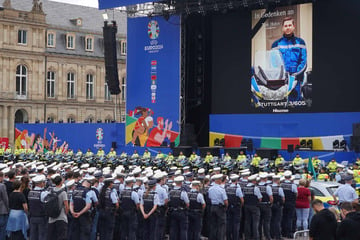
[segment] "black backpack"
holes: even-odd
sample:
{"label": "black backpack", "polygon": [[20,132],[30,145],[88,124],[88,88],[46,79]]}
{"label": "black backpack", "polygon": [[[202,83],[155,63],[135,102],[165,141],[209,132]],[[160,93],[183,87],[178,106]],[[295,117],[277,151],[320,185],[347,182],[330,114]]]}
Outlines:
{"label": "black backpack", "polygon": [[61,211],[61,207],[59,205],[59,200],[58,196],[65,190],[61,190],[57,192],[56,192],[52,189],[50,193],[45,197],[44,201],[45,205],[44,203],[45,212],[47,216],[52,218],[56,218],[60,215]]}

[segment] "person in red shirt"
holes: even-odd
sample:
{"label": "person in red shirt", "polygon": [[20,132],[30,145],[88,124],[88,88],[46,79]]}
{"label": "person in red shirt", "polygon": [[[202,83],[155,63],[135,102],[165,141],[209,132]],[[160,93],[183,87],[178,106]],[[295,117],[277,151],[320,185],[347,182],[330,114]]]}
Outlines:
{"label": "person in red shirt", "polygon": [[305,187],[306,183],[306,179],[300,179],[299,182],[298,193],[296,201],[296,210],[297,222],[296,220],[297,229],[300,230],[300,229],[307,230],[308,228],[308,220],[310,207],[311,197],[311,193],[309,189]]}

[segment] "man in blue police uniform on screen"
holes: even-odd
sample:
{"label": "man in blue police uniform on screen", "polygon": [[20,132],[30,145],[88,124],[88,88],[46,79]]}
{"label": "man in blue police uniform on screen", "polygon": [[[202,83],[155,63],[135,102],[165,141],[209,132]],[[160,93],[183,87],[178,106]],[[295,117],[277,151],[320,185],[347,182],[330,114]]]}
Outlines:
{"label": "man in blue police uniform on screen", "polygon": [[272,50],[279,50],[283,58],[285,66],[286,72],[295,77],[299,81],[296,87],[296,92],[297,90],[300,97],[300,82],[302,82],[304,75],[304,73],[307,67],[307,52],[305,42],[304,40],[300,38],[295,36],[294,31],[295,33],[295,21],[292,17],[287,17],[283,19],[282,32],[283,30],[283,37],[275,41],[272,45]]}
{"label": "man in blue police uniform on screen", "polygon": [[283,18],[283,27],[282,25],[283,36],[272,44],[272,49],[277,49],[281,52],[287,72],[289,72],[291,75],[298,76],[304,73],[307,67],[307,52],[305,42],[304,40],[294,35],[295,29],[295,23],[294,19],[290,17]]}

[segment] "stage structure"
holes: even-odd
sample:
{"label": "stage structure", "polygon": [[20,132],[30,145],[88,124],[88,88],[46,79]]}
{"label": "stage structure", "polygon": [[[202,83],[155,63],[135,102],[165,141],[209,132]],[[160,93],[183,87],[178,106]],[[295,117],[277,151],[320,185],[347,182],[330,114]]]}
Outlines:
{"label": "stage structure", "polygon": [[[223,145],[230,148],[242,147],[242,143],[251,140],[254,152],[257,148],[273,148],[285,152],[290,144],[295,148],[304,142],[314,150],[331,151],[333,142],[347,142],[346,151],[352,151],[351,147],[360,151],[360,141],[355,141],[351,134],[352,123],[359,122],[360,105],[356,99],[360,86],[356,70],[358,66],[356,59],[360,52],[357,41],[357,33],[353,31],[348,23],[359,24],[360,2],[356,0],[226,0],[171,0],[167,1],[155,1],[147,5],[140,1],[117,1],[119,7],[113,11],[126,11],[129,17],[146,16],[149,22],[154,18],[169,22],[172,16],[180,16],[181,21],[180,36],[180,114],[179,119],[180,145],[201,146]],[[285,22],[294,30],[285,32]],[[114,2],[103,0],[101,6],[109,6],[105,2]],[[335,13],[346,12],[345,16]],[[216,139],[218,144],[213,144]]]}

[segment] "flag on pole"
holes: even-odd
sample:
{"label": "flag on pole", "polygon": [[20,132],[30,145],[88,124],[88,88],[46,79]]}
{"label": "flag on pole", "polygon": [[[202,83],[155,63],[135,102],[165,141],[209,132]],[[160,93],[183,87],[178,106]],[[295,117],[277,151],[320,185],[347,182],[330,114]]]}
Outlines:
{"label": "flag on pole", "polygon": [[311,173],[313,177],[314,180],[318,179],[317,178],[315,169],[313,165],[312,158],[313,157],[309,157],[308,164],[308,173]]}

